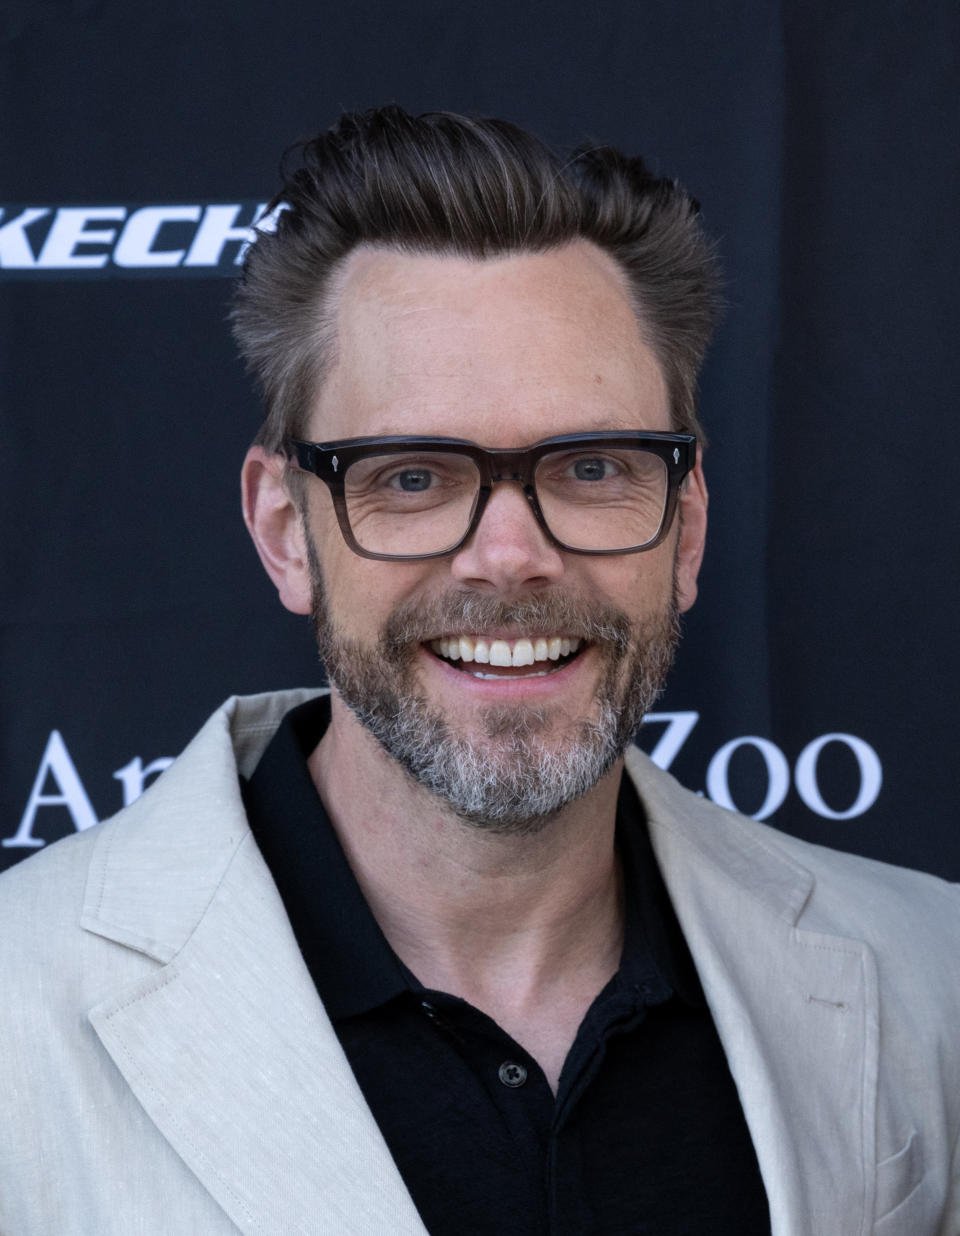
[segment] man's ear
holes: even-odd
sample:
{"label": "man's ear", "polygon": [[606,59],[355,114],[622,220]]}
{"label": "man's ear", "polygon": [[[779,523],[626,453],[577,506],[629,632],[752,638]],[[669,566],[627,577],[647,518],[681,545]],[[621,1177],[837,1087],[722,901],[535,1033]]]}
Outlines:
{"label": "man's ear", "polygon": [[680,526],[676,559],[677,603],[681,614],[690,609],[697,597],[697,579],[704,551],[707,521],[708,494],[699,451],[695,468],[685,479],[679,500],[680,504],[678,514]]}
{"label": "man's ear", "polygon": [[244,519],[263,565],[277,589],[282,604],[293,613],[308,615],[311,611],[311,586],[309,566],[300,516],[284,482],[284,460],[256,445],[247,452],[241,475]]}

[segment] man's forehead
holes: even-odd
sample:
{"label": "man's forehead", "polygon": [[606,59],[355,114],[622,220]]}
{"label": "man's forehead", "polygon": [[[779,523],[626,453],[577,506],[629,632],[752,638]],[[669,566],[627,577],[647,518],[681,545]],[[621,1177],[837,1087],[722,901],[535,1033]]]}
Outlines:
{"label": "man's forehead", "polygon": [[[412,254],[389,248],[364,247],[351,254],[338,276],[332,313],[335,336],[332,362],[314,406],[325,422],[348,402],[356,415],[374,406],[384,411],[393,423],[345,430],[344,436],[372,433],[432,432],[421,418],[450,412],[451,402],[519,411],[533,404],[543,413],[555,401],[558,411],[576,417],[570,405],[585,402],[601,420],[592,426],[578,422],[569,428],[669,428],[636,422],[636,405],[666,404],[666,388],[660,368],[644,341],[624,275],[611,258],[590,242],[579,241],[545,251],[475,259],[446,254]],[[445,416],[440,432],[452,432]]]}
{"label": "man's forehead", "polygon": [[484,311],[508,300],[536,302],[543,299],[552,303],[559,314],[568,302],[582,313],[603,312],[611,329],[616,325],[610,319],[611,307],[619,305],[617,319],[633,332],[635,317],[627,279],[614,260],[590,241],[579,240],[537,252],[505,253],[481,259],[442,252],[412,253],[389,246],[359,246],[346,258],[337,278],[336,317],[339,323],[350,315],[381,311],[393,316],[437,310],[447,314],[483,316]]}

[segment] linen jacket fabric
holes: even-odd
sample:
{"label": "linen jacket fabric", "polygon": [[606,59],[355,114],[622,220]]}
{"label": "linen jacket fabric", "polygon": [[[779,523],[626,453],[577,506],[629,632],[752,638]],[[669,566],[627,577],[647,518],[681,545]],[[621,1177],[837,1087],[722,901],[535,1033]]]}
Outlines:
{"label": "linen jacket fabric", "polygon": [[[146,795],[111,821],[60,842],[0,877],[0,1103],[0,1233],[4,1236],[129,1236],[174,1232],[344,1236],[424,1235],[425,1230],[357,1085],[298,951],[279,895],[247,828],[236,771],[249,774],[284,712],[317,692],[302,691],[229,700]],[[632,749],[626,762],[647,811],[653,844],[722,1039],[754,1142],[771,1209],[773,1236],[959,1236],[958,1133],[960,1126],[960,890],[941,880],[813,846],[700,800]]]}

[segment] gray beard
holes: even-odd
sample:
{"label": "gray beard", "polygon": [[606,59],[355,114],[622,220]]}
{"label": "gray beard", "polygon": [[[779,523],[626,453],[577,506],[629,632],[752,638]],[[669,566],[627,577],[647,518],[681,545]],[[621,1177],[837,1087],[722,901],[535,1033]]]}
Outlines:
{"label": "gray beard", "polygon": [[[400,606],[388,617],[375,646],[365,646],[337,632],[326,607],[319,563],[311,552],[314,625],[320,654],[332,686],[366,729],[415,782],[443,800],[459,818],[477,828],[500,834],[525,835],[536,833],[562,809],[591,789],[614,766],[661,692],[679,639],[679,618],[675,601],[641,624],[634,624],[620,611],[552,595],[510,605],[477,593],[461,592]],[[519,705],[488,707],[480,715],[485,741],[457,732],[418,692],[413,664],[420,643],[445,632],[480,631],[494,627],[524,633],[533,630],[577,632],[599,649],[603,662],[595,720],[572,719],[556,709]]]}

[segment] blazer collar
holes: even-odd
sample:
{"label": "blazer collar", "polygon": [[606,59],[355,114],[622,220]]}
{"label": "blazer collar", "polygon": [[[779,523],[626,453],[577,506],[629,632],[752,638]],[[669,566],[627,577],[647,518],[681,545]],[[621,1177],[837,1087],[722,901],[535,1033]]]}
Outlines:
{"label": "blazer collar", "polygon": [[425,1236],[425,1229],[356,1082],[302,960],[278,894],[246,824],[237,782],[238,767],[249,770],[281,714],[311,694],[304,692],[252,702],[231,701],[214,716],[163,779],[129,810],[122,827],[104,825],[91,867],[82,922],[87,930],[144,953],[161,963],[151,974],[100,1002],[88,1015],[96,1033],[150,1118],[242,1233],[277,1231],[380,1236],[384,1231]]}
{"label": "blazer collar", "polygon": [[720,1034],[755,1145],[770,1204],[773,1236],[836,1232],[857,1236],[869,1230],[875,1186],[875,1114],[878,1059],[878,1003],[875,962],[866,945],[822,929],[828,917],[817,907],[817,931],[806,927],[818,898],[818,874],[829,870],[829,854],[720,808],[686,791],[633,747],[626,764],[646,807],[653,846]]}
{"label": "blazer collar", "polygon": [[81,923],[82,927],[166,963],[179,953],[209,905],[237,849],[249,834],[239,789],[238,774],[249,775],[286,710],[324,692],[305,690],[232,698],[213,714],[169,770],[119,817],[101,826],[89,871]]}

